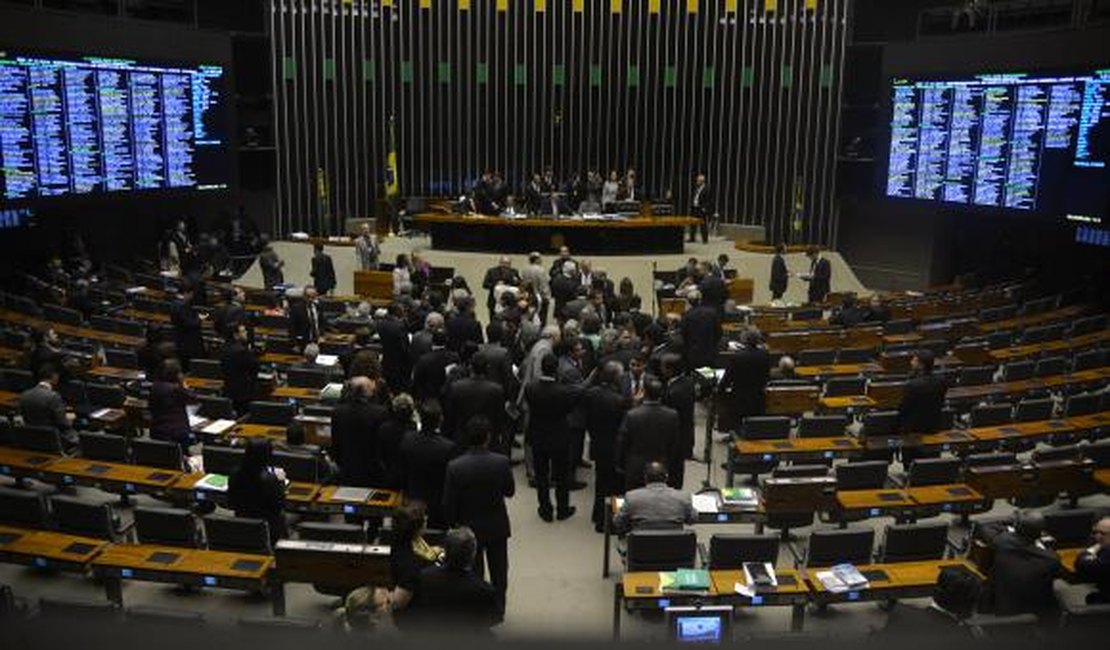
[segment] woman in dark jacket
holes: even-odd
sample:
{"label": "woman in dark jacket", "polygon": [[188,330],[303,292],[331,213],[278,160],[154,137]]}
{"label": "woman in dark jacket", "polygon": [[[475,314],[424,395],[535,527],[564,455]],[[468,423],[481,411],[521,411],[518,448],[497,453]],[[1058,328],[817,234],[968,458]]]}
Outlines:
{"label": "woman in dark jacket", "polygon": [[150,390],[149,407],[151,415],[150,436],[155,439],[178,443],[183,447],[183,452],[192,442],[192,432],[190,428],[186,407],[189,402],[194,401],[194,397],[182,382],[182,371],[180,362],[174,358],[164,360],[159,378],[155,378]]}
{"label": "woman in dark jacket", "polygon": [[272,454],[272,446],[270,440],[263,438],[248,439],[242,463],[229,478],[228,487],[228,504],[237,517],[264,519],[268,523],[271,542],[288,536],[286,524],[283,513],[285,489],[285,482],[270,469]]}
{"label": "woman in dark jacket", "polygon": [[378,597],[377,601],[393,612],[394,621],[399,624],[403,623],[406,617],[401,614],[413,601],[417,596],[420,574],[423,569],[434,564],[442,554],[442,549],[428,544],[424,539],[426,506],[420,500],[412,500],[405,503],[392,513],[392,530],[393,534],[390,546],[390,571],[393,581],[393,588]]}

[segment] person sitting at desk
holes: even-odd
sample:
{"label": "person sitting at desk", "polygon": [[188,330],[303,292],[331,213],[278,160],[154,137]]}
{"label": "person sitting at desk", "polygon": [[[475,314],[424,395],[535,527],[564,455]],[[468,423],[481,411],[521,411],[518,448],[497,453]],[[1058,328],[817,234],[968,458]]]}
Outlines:
{"label": "person sitting at desk", "polygon": [[620,508],[613,518],[613,528],[620,534],[639,529],[664,529],[681,528],[696,521],[696,515],[690,496],[668,485],[668,474],[664,463],[653,461],[645,465],[643,477],[645,486],[628,491]]}
{"label": "person sitting at desk", "polygon": [[886,623],[876,634],[883,637],[895,636],[919,639],[926,637],[943,640],[970,638],[971,631],[964,623],[973,614],[981,592],[981,583],[974,574],[956,567],[947,567],[940,571],[929,606],[922,608],[896,601],[890,609]]}
{"label": "person sitting at desk", "polygon": [[840,325],[846,327],[852,327],[864,321],[866,317],[866,311],[858,306],[856,297],[852,294],[846,294],[843,299],[841,307],[835,311],[829,319],[829,323],[835,325]]}
{"label": "person sitting at desk", "polygon": [[392,578],[392,588],[380,590],[374,595],[380,609],[392,612],[394,622],[400,626],[410,620],[410,606],[419,590],[421,573],[425,569],[434,565],[443,556],[443,549],[428,544],[424,537],[426,521],[426,505],[420,500],[406,499],[405,503],[392,512],[392,538],[390,546],[390,574]]}
{"label": "person sitting at desk", "polygon": [[1077,557],[1075,563],[1075,571],[1078,579],[1083,582],[1094,583],[1096,590],[1087,595],[1086,600],[1087,604],[1105,604],[1110,603],[1110,516],[1102,516],[1093,528],[1094,544],[1081,552]]}
{"label": "person sitting at desk", "polygon": [[1053,582],[1061,573],[1062,568],[1057,554],[1044,546],[1041,539],[1045,523],[1043,514],[1036,511],[1025,511],[1019,513],[1014,530],[1000,533],[992,540],[993,559],[988,578],[994,605],[994,613],[1000,616],[1009,616],[1031,613],[1043,618],[1051,618],[1058,613],[1058,605],[1053,589]]}
{"label": "person sitting at desk", "polygon": [[874,294],[870,297],[868,306],[864,311],[863,322],[874,323],[884,323],[892,318],[890,308],[885,305],[878,294]]}
{"label": "person sitting at desk", "polygon": [[421,622],[421,630],[439,633],[468,633],[483,632],[503,619],[503,606],[499,604],[495,588],[485,581],[474,567],[478,544],[474,531],[464,526],[448,531],[444,541],[445,550],[442,565],[429,566],[421,571],[417,586],[417,596],[412,605],[412,618]]}
{"label": "person sitting at desk", "polygon": [[294,420],[287,424],[285,442],[278,445],[279,450],[292,453],[312,455],[317,458],[317,482],[326,483],[338,473],[338,468],[328,456],[326,451],[318,445],[307,443],[305,427],[301,422]]}
{"label": "person sitting at desk", "polygon": [[24,423],[31,426],[51,427],[57,430],[68,445],[76,445],[77,437],[73,430],[71,422],[66,412],[65,402],[57,390],[60,380],[59,372],[56,366],[46,363],[36,369],[37,384],[26,390],[19,396],[18,407]]}
{"label": "person sitting at desk", "polygon": [[285,494],[286,481],[271,470],[272,462],[272,444],[268,438],[253,438],[248,440],[241,463],[228,479],[228,504],[237,517],[262,519],[268,523],[271,542],[287,537],[288,533],[283,511]]}
{"label": "person sitting at desk", "polygon": [[154,379],[150,392],[148,403],[151,416],[150,437],[154,439],[178,443],[184,451],[192,444],[193,438],[186,409],[187,404],[194,400],[193,394],[182,383],[182,367],[177,359],[171,358],[164,361],[160,375]]}

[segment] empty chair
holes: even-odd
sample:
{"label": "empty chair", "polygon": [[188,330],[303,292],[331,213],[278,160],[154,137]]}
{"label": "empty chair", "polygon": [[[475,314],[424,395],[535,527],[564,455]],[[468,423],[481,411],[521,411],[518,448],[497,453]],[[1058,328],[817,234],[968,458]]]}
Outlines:
{"label": "empty chair", "polygon": [[1017,313],[1017,307],[1013,305],[1007,305],[998,307],[981,310],[979,314],[979,320],[985,323],[1010,319],[1015,317]]}
{"label": "empty chair", "polygon": [[316,455],[305,453],[296,453],[280,451],[275,451],[272,459],[275,466],[280,467],[284,470],[289,480],[301,482],[315,483],[319,481],[319,462]]}
{"label": "empty chair", "polygon": [[137,353],[132,350],[125,350],[106,348],[104,352],[106,365],[112,367],[131,369],[140,369]]}
{"label": "empty chair", "polygon": [[1072,509],[1044,513],[1045,525],[1045,531],[1055,539],[1057,548],[1066,548],[1085,547],[1091,543],[1091,532],[1096,516],[1096,512],[1089,509]]}
{"label": "empty chair", "polygon": [[1100,331],[1106,328],[1106,314],[1100,314],[1098,315],[1081,318],[1073,321],[1070,336],[1080,336]]}
{"label": "empty chair", "polygon": [[202,459],[205,472],[230,476],[239,466],[244,455],[244,449],[204,444],[202,451]]}
{"label": "empty chair", "polygon": [[694,531],[684,530],[633,530],[626,537],[626,567],[628,571],[666,571],[681,568],[694,568],[697,552],[697,541]]}
{"label": "empty chair", "polygon": [[11,432],[11,439],[12,445],[25,450],[59,455],[63,453],[63,447],[61,437],[56,428],[43,426],[23,425],[14,427]]}
{"label": "empty chair", "polygon": [[93,382],[88,382],[85,386],[86,395],[91,407],[96,408],[122,408],[126,400],[126,393],[121,386],[104,384]]}
{"label": "empty chair", "polygon": [[840,350],[837,356],[837,363],[842,364],[860,364],[870,362],[874,357],[874,351],[870,348],[847,348]]}
{"label": "empty chair", "polygon": [[43,304],[43,317],[47,320],[73,326],[81,326],[83,322],[82,314],[78,311],[73,309],[52,304]]}
{"label": "empty chair", "polygon": [[962,466],[959,458],[932,458],[930,459],[916,459],[911,466],[907,478],[907,485],[914,487],[949,484],[961,482]]}
{"label": "empty chair", "polygon": [[709,555],[709,569],[739,569],[747,562],[770,563],[774,565],[777,561],[779,549],[779,540],[777,535],[771,534],[715,534],[710,538]]}
{"label": "empty chair", "polygon": [[822,477],[827,476],[829,472],[829,468],[821,464],[805,465],[793,465],[776,467],[771,474],[775,478],[793,478]]}
{"label": "empty chair", "polygon": [[1055,402],[1050,398],[1043,398],[1041,399],[1024,399],[1019,402],[1014,413],[1014,420],[1018,422],[1026,422],[1051,419],[1053,412]]}
{"label": "empty chair", "polygon": [[815,530],[811,533],[806,551],[805,567],[825,567],[843,563],[866,564],[870,563],[874,538],[874,529]]}
{"label": "empty chair", "polygon": [[878,556],[878,562],[907,562],[944,559],[948,541],[948,523],[930,523],[926,524],[888,525],[885,530],[882,547]]}
{"label": "empty chair", "polygon": [[176,546],[190,548],[199,548],[201,539],[195,518],[189,510],[174,508],[155,508],[139,507],[134,510],[135,531],[139,543]]}
{"label": "empty chair", "polygon": [[31,371],[14,368],[2,368],[0,371],[0,389],[12,392],[21,393],[36,385],[33,373]]}
{"label": "empty chair", "polygon": [[898,319],[896,320],[890,320],[883,324],[883,334],[887,336],[894,335],[908,334],[912,332],[914,328],[914,322],[910,319]]}
{"label": "empty chair", "polygon": [[330,381],[330,376],[324,369],[292,368],[287,372],[287,382],[290,387],[301,388],[320,389],[327,385]]}
{"label": "empty chair", "polygon": [[1056,308],[1060,297],[1055,295],[1026,301],[1022,306],[1018,313],[1023,316],[1039,314],[1044,313]]}
{"label": "empty chair", "polygon": [[1077,353],[1074,358],[1072,368],[1074,372],[1099,368],[1105,365],[1105,351],[1101,349],[1094,349]]}
{"label": "empty chair", "polygon": [[1069,370],[1069,362],[1067,358],[1063,356],[1053,356],[1039,359],[1036,363],[1034,371],[1034,376],[1040,378],[1055,375],[1066,374]]}
{"label": "empty chair", "polygon": [[211,515],[204,518],[204,525],[208,548],[214,550],[270,555],[272,551],[268,524],[265,520],[224,516]]}
{"label": "empty chair", "polygon": [[848,418],[844,415],[820,415],[816,416],[806,415],[801,418],[798,429],[798,437],[803,438],[815,438],[836,437],[844,435],[848,424]]}
{"label": "empty chair", "polygon": [[41,597],[39,601],[39,614],[44,617],[57,618],[60,625],[67,621],[97,619],[110,620],[118,617],[118,608],[112,601],[51,597]]}
{"label": "empty chair", "polygon": [[798,353],[796,360],[797,365],[804,366],[817,366],[830,365],[836,362],[837,351],[834,349],[813,349],[811,350],[803,350]]}
{"label": "empty chair", "polygon": [[48,516],[46,500],[42,493],[30,490],[23,490],[0,486],[0,521],[11,524],[35,527],[45,527]]}
{"label": "empty chair", "polygon": [[256,401],[249,404],[247,421],[251,423],[284,427],[296,416],[296,408],[294,404],[279,402]]}
{"label": "empty chair", "polygon": [[364,543],[366,539],[365,531],[361,525],[346,523],[314,522],[300,522],[296,527],[300,539],[314,541],[348,543]]}
{"label": "empty chair", "polygon": [[1015,453],[1011,452],[993,452],[987,453],[970,454],[965,459],[965,464],[967,468],[976,467],[991,467],[1013,465],[1017,463],[1017,458]]}
{"label": "empty chair", "polygon": [[1101,411],[1102,394],[1098,393],[1080,393],[1068,396],[1065,404],[1064,413],[1065,417],[1073,417],[1083,415],[1090,415]]}
{"label": "empty chair", "polygon": [[882,489],[886,483],[889,467],[888,461],[883,460],[844,463],[836,465],[834,469],[836,477],[838,490],[869,490]]}
{"label": "empty chair", "polygon": [[950,408],[945,408],[941,411],[939,423],[940,430],[944,431],[953,429],[955,426],[956,414],[954,410]]}
{"label": "empty chair", "polygon": [[976,366],[978,367],[961,368],[958,373],[957,378],[959,385],[964,386],[972,386],[992,384],[995,372],[995,368],[991,366]]}
{"label": "empty chair", "polygon": [[171,442],[147,439],[134,439],[131,444],[133,464],[180,471],[184,468],[183,454],[180,445]]}
{"label": "empty chair", "polygon": [[1031,456],[1032,460],[1036,463],[1068,460],[1080,462],[1084,457],[1083,449],[1077,445],[1067,445],[1064,446],[1035,449]]}
{"label": "empty chair", "polygon": [[998,426],[1012,422],[1012,407],[1008,404],[987,404],[985,405],[977,405],[972,408],[970,415],[970,423],[972,427],[977,427]]}
{"label": "empty chair", "polygon": [[78,446],[81,456],[93,460],[120,463],[128,463],[129,455],[129,446],[126,438],[118,435],[90,432],[79,432],[78,437]]}
{"label": "empty chair", "polygon": [[818,307],[813,308],[800,308],[791,313],[791,320],[796,321],[808,321],[819,320],[823,318],[824,314],[822,309]]}
{"label": "empty chair", "polygon": [[1003,381],[1010,382],[1030,379],[1034,376],[1035,364],[1032,360],[1026,360],[1008,363],[1003,368]]}
{"label": "empty chair", "polygon": [[191,359],[189,366],[189,374],[194,377],[215,380],[223,380],[223,374],[220,361],[211,359]]}
{"label": "empty chair", "polygon": [[121,334],[138,338],[142,338],[146,336],[146,326],[144,323],[137,321],[117,320],[117,331]]}
{"label": "empty chair", "polygon": [[866,393],[867,379],[864,377],[834,377],[829,379],[825,382],[824,397],[864,396]]}
{"label": "empty chair", "polygon": [[108,502],[59,495],[51,498],[51,508],[57,530],[70,534],[114,541],[120,533],[120,521]]}
{"label": "empty chair", "polygon": [[786,438],[789,436],[791,423],[789,417],[781,416],[751,416],[743,418],[740,428],[739,434],[742,439],[749,440],[765,440]]}
{"label": "empty chair", "polygon": [[899,433],[899,415],[897,411],[874,411],[863,414],[861,434],[863,437],[874,436],[887,436]]}
{"label": "empty chair", "polygon": [[212,420],[221,419],[229,419],[234,420],[237,416],[232,403],[230,399],[221,396],[197,395],[198,407],[196,414],[200,417]]}
{"label": "empty chair", "polygon": [[66,405],[72,408],[75,412],[82,415],[87,414],[92,410],[87,395],[86,382],[71,379],[62,383],[59,387],[58,391]]}

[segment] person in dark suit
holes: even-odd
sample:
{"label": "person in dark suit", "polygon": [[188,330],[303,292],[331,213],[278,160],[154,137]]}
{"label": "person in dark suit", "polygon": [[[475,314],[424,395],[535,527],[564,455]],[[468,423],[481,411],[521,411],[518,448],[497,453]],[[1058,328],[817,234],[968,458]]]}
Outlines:
{"label": "person in dark suit", "polygon": [[554,306],[553,315],[557,318],[562,318],[564,307],[578,296],[578,292],[580,285],[576,263],[568,259],[560,269],[559,273],[552,278],[549,284]]}
{"label": "person in dark suit", "polygon": [[[40,368],[50,365],[59,373],[59,385],[63,385],[73,377],[70,368],[71,363],[66,357],[57,334],[52,326],[44,330],[32,330],[30,336],[31,348],[27,355],[27,368],[33,373],[37,373]],[[158,329],[151,326],[148,331]]]}
{"label": "person in dark suit", "polygon": [[46,363],[35,370],[38,383],[21,394],[18,401],[18,407],[24,423],[31,426],[51,427],[57,430],[67,443],[76,445],[77,438],[66,412],[65,402],[57,390],[60,380],[59,372],[56,366]]}
{"label": "person in dark suit", "polygon": [[453,635],[483,633],[504,618],[504,599],[499,597],[496,588],[482,579],[480,552],[481,540],[471,528],[464,526],[449,531],[444,540],[445,553],[442,565],[429,566],[421,572],[416,596],[411,605],[411,616],[421,622],[420,630],[433,634]]}
{"label": "person in dark suit", "polygon": [[466,525],[474,531],[478,547],[475,571],[478,576],[484,575],[484,566],[488,563],[490,580],[497,592],[497,610],[500,616],[504,613],[508,571],[507,540],[512,535],[505,500],[515,494],[515,486],[510,459],[506,456],[489,450],[491,427],[482,417],[474,417],[467,425],[468,451],[448,463],[444,487],[444,515],[448,523],[455,526]]}
{"label": "person in dark suit", "polygon": [[957,641],[971,638],[971,629],[964,623],[973,614],[981,592],[981,582],[974,574],[956,567],[947,567],[940,571],[929,606],[923,608],[896,601],[889,610],[887,620],[883,628],[876,631],[876,636],[887,638],[899,637],[917,640],[928,638],[933,642],[950,640]]}
{"label": "person in dark suit", "polygon": [[344,386],[340,399],[331,416],[332,444],[332,456],[339,469],[338,484],[362,487],[382,486],[386,469],[380,456],[378,436],[380,428],[388,416],[387,410],[373,399],[374,383],[369,378],[360,376],[348,380]]}
{"label": "person in dark suit", "polygon": [[182,288],[181,300],[172,305],[170,315],[172,329],[173,327],[177,355],[181,362],[182,367],[187,370],[189,362],[193,357],[200,357],[204,355],[204,348],[202,328],[202,317],[194,305],[195,292],[193,286],[187,283]]}
{"label": "person in dark suit", "polygon": [[150,437],[154,439],[178,443],[185,450],[192,442],[193,438],[186,409],[188,403],[195,400],[192,394],[183,384],[181,365],[178,360],[170,358],[165,361],[159,377],[155,378],[151,386],[148,404],[151,416]]}
{"label": "person in dark suit", "polygon": [[620,493],[622,485],[616,470],[616,442],[619,429],[627,410],[627,403],[621,392],[621,377],[624,369],[618,362],[610,361],[601,367],[597,382],[584,392],[582,406],[590,442],[590,457],[593,462],[595,475],[595,491],[591,517],[596,532],[603,532],[606,501],[609,497]]}
{"label": "person in dark suit", "polygon": [[789,274],[784,256],[786,253],[786,245],[779,243],[776,248],[772,261],[769,288],[772,294],[772,300],[781,300],[787,289],[789,280]]}
{"label": "person in dark suit", "polygon": [[[569,505],[569,471],[568,458],[571,444],[569,420],[582,391],[578,386],[557,381],[558,362],[555,356],[548,354],[541,359],[541,377],[525,386],[525,399],[529,414],[526,438],[532,449],[536,488],[539,506],[538,513],[543,520],[549,522],[556,518],[563,520],[573,515],[577,509]],[[550,493],[552,481],[554,482],[556,506],[553,512]]]}
{"label": "person in dark suit", "polygon": [[323,330],[322,316],[319,311],[319,307],[317,299],[317,289],[313,286],[306,286],[303,291],[303,299],[292,302],[289,308],[289,335],[298,348],[303,348],[306,344],[318,342]]}
{"label": "person in dark suit", "polygon": [[261,235],[260,240],[261,250],[258,255],[258,261],[261,272],[263,276],[263,282],[266,289],[270,289],[276,286],[284,283],[284,276],[283,272],[284,262],[278,255],[269,239],[267,235]]}
{"label": "person in dark suit", "polygon": [[703,367],[714,367],[716,363],[722,331],[720,315],[715,308],[703,303],[700,291],[693,291],[687,296],[693,308],[683,315],[681,323],[681,332],[683,347],[683,359],[687,368],[695,369]]}
{"label": "person in dark suit", "polygon": [[1078,554],[1075,561],[1075,570],[1077,578],[1082,582],[1093,583],[1097,589],[1087,595],[1086,600],[1087,604],[1105,604],[1110,603],[1110,516],[1102,516],[1095,525],[1093,531],[1094,544]]}
{"label": "person in dark suit", "polygon": [[441,399],[447,379],[446,367],[458,362],[458,355],[446,348],[447,339],[445,335],[435,334],[433,340],[433,349],[417,360],[413,367],[411,392],[413,397],[418,401],[429,399]]}
{"label": "person in dark suit", "polygon": [[232,338],[239,326],[247,321],[247,313],[244,306],[245,294],[241,288],[235,287],[227,294],[225,302],[213,312],[213,325],[216,333],[225,340]]}
{"label": "person in dark suit", "polygon": [[668,353],[663,355],[661,362],[662,381],[664,385],[662,404],[675,410],[679,417],[679,433],[674,455],[667,461],[669,484],[676,489],[682,489],[684,481],[685,461],[693,458],[695,435],[694,415],[696,398],[696,388],[694,378],[684,370],[681,358],[678,354]]}
{"label": "person in dark suit", "polygon": [[324,252],[323,244],[317,242],[314,246],[314,253],[311,263],[311,269],[310,274],[313,279],[313,285],[320,294],[328,295],[336,288],[336,276],[332,258]]}
{"label": "person in dark suit", "polygon": [[621,386],[622,394],[626,401],[626,405],[630,408],[639,405],[644,400],[646,380],[655,376],[648,372],[648,358],[641,352],[634,352],[628,362],[628,372],[621,376]]}
{"label": "person in dark suit", "polygon": [[520,276],[517,270],[512,267],[511,259],[507,256],[502,256],[497,265],[486,270],[483,280],[482,287],[488,291],[487,304],[491,321],[493,319],[496,305],[495,288],[500,284],[515,286],[520,286]]}
{"label": "person in dark suit", "polygon": [[714,212],[714,206],[712,193],[708,187],[705,174],[700,173],[696,176],[691,196],[691,206],[690,215],[699,220],[701,224],[689,226],[689,242],[693,244],[698,229],[700,228],[702,243],[707,245],[708,239],[708,228],[709,220]]}
{"label": "person in dark suit", "polygon": [[738,423],[742,417],[763,415],[766,408],[766,387],[770,374],[770,357],[767,351],[760,345],[761,339],[758,331],[753,328],[744,331],[740,336],[741,347],[730,355],[725,372],[717,389],[723,394],[731,392],[731,400]]}
{"label": "person in dark suit", "polygon": [[285,483],[270,470],[272,463],[272,444],[268,438],[253,438],[248,440],[241,463],[228,479],[228,507],[234,511],[236,517],[261,519],[267,522],[272,543],[289,536],[283,511],[284,505]]}
{"label": "person in dark suit", "polygon": [[446,334],[446,323],[442,314],[434,311],[427,314],[424,318],[424,328],[412,335],[409,347],[410,360],[413,364],[422,356],[426,353],[431,351],[433,344],[433,340],[436,332],[440,332]]}
{"label": "person in dark suit", "polygon": [[666,464],[676,454],[680,425],[678,412],[662,404],[663,385],[657,378],[650,377],[645,381],[644,402],[628,411],[618,432],[616,455],[616,466],[624,475],[624,487],[626,491],[644,486],[644,470],[647,463],[654,461]]}
{"label": "person in dark suit", "polygon": [[519,392],[519,385],[513,367],[513,360],[510,352],[505,344],[506,337],[504,323],[495,319],[486,326],[486,335],[487,343],[480,345],[472,358],[472,363],[476,358],[481,358],[487,370],[487,377],[501,386],[506,396],[516,396]]}
{"label": "person in dark suit", "polygon": [[904,434],[934,433],[941,428],[941,416],[947,390],[947,382],[933,374],[935,359],[931,350],[923,349],[915,352],[911,360],[911,365],[914,375],[906,384],[898,410],[899,416],[899,429]]}
{"label": "person in dark suit", "polygon": [[441,550],[428,544],[423,537],[428,520],[426,514],[428,504],[418,499],[414,499],[406,493],[405,502],[392,513],[391,520],[393,536],[390,542],[390,556],[389,569],[392,580],[392,588],[380,596],[385,608],[392,612],[394,623],[401,629],[408,631],[408,625],[414,618],[412,605],[419,591],[420,574],[425,569],[434,565]]}
{"label": "person in dark suit", "polygon": [[387,315],[376,324],[382,350],[382,371],[390,389],[395,393],[404,391],[408,388],[411,378],[412,364],[409,353],[409,338],[407,330],[404,324],[404,308],[400,302],[393,302],[389,305]]}
{"label": "person in dark suit", "polygon": [[468,295],[455,301],[457,311],[446,320],[447,348],[452,351],[458,353],[468,341],[480,346],[484,342],[482,328],[474,313],[474,299]]}
{"label": "person in dark suit", "polygon": [[823,302],[831,289],[831,263],[823,257],[820,250],[816,247],[810,247],[807,252],[807,256],[811,261],[810,273],[802,279],[808,279],[809,284],[808,291],[808,302],[812,304],[818,304]]}
{"label": "person in dark suit", "polygon": [[870,299],[868,307],[863,310],[863,322],[876,323],[884,323],[891,319],[891,311],[889,307],[885,305],[882,299],[878,294],[873,294]]}
{"label": "person in dark suit", "polygon": [[1058,605],[1053,589],[1053,581],[1063,573],[1060,561],[1055,552],[1044,547],[1040,540],[1044,527],[1044,516],[1036,511],[1024,511],[1019,513],[1013,533],[1008,530],[997,535],[992,541],[993,559],[988,577],[993,599],[994,613],[1000,616],[1009,616],[1031,613],[1041,618],[1050,618],[1058,614]]}
{"label": "person in dark suit", "polygon": [[705,305],[714,309],[719,315],[723,315],[724,306],[728,296],[727,286],[719,271],[713,268],[708,263],[704,262],[699,265],[699,273],[698,290],[701,296],[701,302]]}
{"label": "person in dark suit", "polygon": [[458,444],[440,434],[442,414],[435,400],[420,404],[420,432],[409,431],[404,434],[400,447],[400,454],[405,480],[404,494],[406,498],[419,500],[427,504],[429,526],[439,529],[447,525],[443,512],[443,494],[446,469],[449,461],[457,455]]}
{"label": "person in dark suit", "polygon": [[503,388],[496,382],[489,378],[486,358],[474,354],[470,360],[470,376],[457,380],[449,385],[444,398],[445,434],[454,441],[459,442],[464,438],[465,426],[473,416],[483,416],[491,425],[491,449],[508,454],[508,442],[506,438],[506,395]]}
{"label": "person in dark suit", "polygon": [[244,325],[239,325],[233,336],[225,346],[221,354],[221,369],[224,380],[223,390],[224,396],[231,400],[236,412],[241,416],[247,412],[249,405],[259,394],[257,376],[260,366],[258,358],[250,346],[248,333]]}

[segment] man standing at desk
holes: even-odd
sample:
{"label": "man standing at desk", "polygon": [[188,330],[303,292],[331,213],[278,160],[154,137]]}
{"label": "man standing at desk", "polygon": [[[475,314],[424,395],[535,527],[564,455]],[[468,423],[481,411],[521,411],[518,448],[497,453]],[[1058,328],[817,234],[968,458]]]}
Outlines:
{"label": "man standing at desk", "polygon": [[616,455],[618,468],[624,471],[625,491],[643,486],[645,467],[653,461],[665,465],[673,457],[677,446],[680,426],[679,417],[676,411],[662,404],[663,385],[656,377],[648,377],[644,382],[644,400],[642,404],[630,410],[626,415],[618,434]]}
{"label": "man standing at desk", "polygon": [[310,274],[313,279],[313,283],[318,293],[326,295],[330,294],[334,289],[336,285],[336,277],[332,258],[324,252],[323,244],[317,242],[314,246],[314,255],[311,261],[311,269]]}
{"label": "man standing at desk", "polygon": [[700,291],[694,290],[688,294],[688,299],[693,307],[682,316],[681,330],[683,349],[683,359],[688,369],[695,369],[703,367],[713,367],[716,361],[722,330],[719,312],[711,305],[705,304]]}
{"label": "man standing at desk", "polygon": [[823,303],[830,290],[831,276],[831,263],[822,256],[820,249],[815,246],[808,249],[807,256],[811,261],[810,273],[801,277],[809,282],[808,295],[808,303],[813,304]]}
{"label": "man standing at desk", "polygon": [[170,316],[175,339],[177,354],[183,366],[187,370],[191,359],[205,355],[202,328],[202,317],[194,305],[195,290],[192,284],[186,283],[182,288],[181,300],[173,305]]}
{"label": "man standing at desk", "polygon": [[700,228],[702,243],[706,244],[708,240],[708,225],[709,219],[713,212],[713,200],[712,195],[707,186],[705,173],[699,173],[696,177],[691,198],[691,216],[699,220],[701,224],[689,226],[689,242],[693,244],[698,229]]}
{"label": "man standing at desk", "polygon": [[312,286],[306,286],[303,291],[303,300],[293,302],[289,309],[289,327],[290,337],[298,347],[302,348],[309,343],[318,342],[321,332],[321,326],[319,310],[317,300],[317,289]]}
{"label": "man standing at desk", "polygon": [[738,423],[745,417],[763,415],[766,409],[766,387],[770,374],[770,355],[761,345],[760,333],[752,327],[742,333],[740,339],[741,347],[730,355],[728,365],[719,385],[719,391],[723,394],[731,391],[734,417]]}
{"label": "man standing at desk", "polygon": [[947,385],[943,379],[933,374],[935,359],[933,351],[926,349],[916,351],[911,360],[911,367],[914,377],[907,382],[898,411],[900,432],[904,434],[920,434],[937,432],[941,427],[941,415],[945,400]]}

